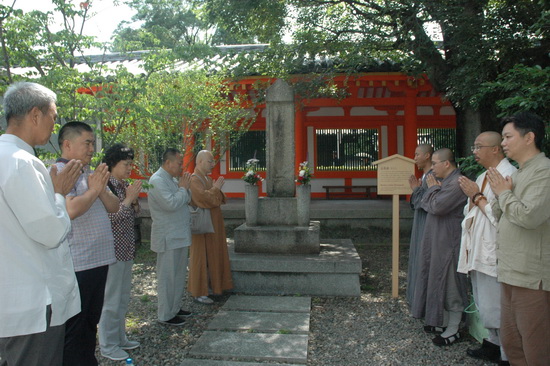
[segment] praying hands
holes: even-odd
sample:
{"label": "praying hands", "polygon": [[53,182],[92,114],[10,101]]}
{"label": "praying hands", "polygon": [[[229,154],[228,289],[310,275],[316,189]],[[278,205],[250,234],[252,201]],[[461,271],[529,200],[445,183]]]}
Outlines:
{"label": "praying hands", "polygon": [[503,192],[507,190],[512,190],[513,186],[512,178],[508,176],[506,178],[501,175],[496,168],[491,167],[487,170],[487,174],[488,180],[492,190],[497,197]]}

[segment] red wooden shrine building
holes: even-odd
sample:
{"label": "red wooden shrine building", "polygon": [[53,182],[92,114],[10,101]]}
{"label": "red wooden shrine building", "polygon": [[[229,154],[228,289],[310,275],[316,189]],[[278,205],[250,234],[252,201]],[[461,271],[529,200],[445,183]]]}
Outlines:
{"label": "red wooden shrine building", "polygon": [[[302,99],[296,97],[295,121],[296,171],[300,163],[307,160],[313,171],[312,197],[325,197],[325,186],[376,185],[376,168],[371,162],[397,153],[413,158],[417,143],[430,143],[436,148],[447,147],[454,149],[456,120],[454,110],[450,103],[442,99],[441,95],[435,92],[430,82],[426,78],[415,79],[398,72],[370,73],[334,77],[335,86],[347,90],[347,97],[342,99],[330,98]],[[223,175],[227,179],[223,189],[228,197],[244,197],[244,183],[241,179],[245,162],[255,156],[265,165],[265,105],[259,105],[258,116],[248,132],[220,158],[220,162],[213,172],[213,176]],[[251,93],[259,84],[274,81],[264,77],[248,77],[232,82],[233,91],[237,93]],[[261,194],[265,195],[265,188],[261,187]]]}

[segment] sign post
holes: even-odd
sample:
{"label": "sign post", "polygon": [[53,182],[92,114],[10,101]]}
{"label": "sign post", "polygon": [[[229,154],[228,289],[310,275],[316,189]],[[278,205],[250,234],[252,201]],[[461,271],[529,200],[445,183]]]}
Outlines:
{"label": "sign post", "polygon": [[392,290],[392,297],[397,299],[399,286],[398,278],[399,262],[399,195],[407,195],[412,193],[409,183],[409,178],[414,172],[415,160],[396,154],[371,163],[378,166],[377,185],[377,195],[392,195]]}

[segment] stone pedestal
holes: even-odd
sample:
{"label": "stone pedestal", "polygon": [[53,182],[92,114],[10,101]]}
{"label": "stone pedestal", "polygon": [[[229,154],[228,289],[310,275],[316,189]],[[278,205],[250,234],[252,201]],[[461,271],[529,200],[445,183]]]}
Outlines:
{"label": "stone pedestal", "polygon": [[318,254],[320,251],[320,223],[317,221],[311,221],[309,226],[276,226],[274,225],[249,227],[246,223],[238,227],[234,230],[235,252],[240,253],[258,253],[281,254]]}
{"label": "stone pedestal", "polygon": [[256,185],[252,185],[245,182],[245,209],[246,225],[251,227],[257,225],[258,211],[258,193],[259,187]]}
{"label": "stone pedestal", "polygon": [[298,185],[296,188],[297,210],[297,217],[299,226],[309,226],[310,218],[310,212],[311,190],[311,186],[308,184],[304,185]]}

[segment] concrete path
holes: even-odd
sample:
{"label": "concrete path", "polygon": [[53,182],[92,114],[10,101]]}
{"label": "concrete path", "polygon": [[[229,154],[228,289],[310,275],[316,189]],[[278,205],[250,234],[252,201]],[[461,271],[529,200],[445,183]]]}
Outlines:
{"label": "concrete path", "polygon": [[311,297],[267,296],[255,296],[233,295],[226,302],[219,312],[209,324],[207,329],[192,348],[181,366],[261,366],[278,365],[295,366],[307,364],[307,354],[311,301]]}

